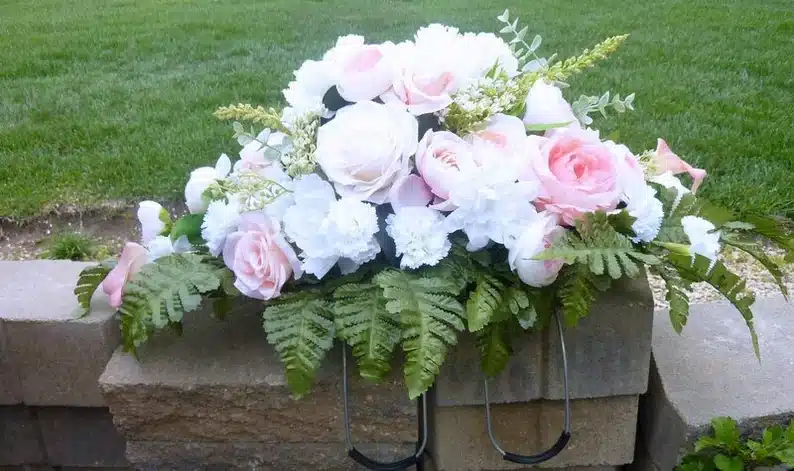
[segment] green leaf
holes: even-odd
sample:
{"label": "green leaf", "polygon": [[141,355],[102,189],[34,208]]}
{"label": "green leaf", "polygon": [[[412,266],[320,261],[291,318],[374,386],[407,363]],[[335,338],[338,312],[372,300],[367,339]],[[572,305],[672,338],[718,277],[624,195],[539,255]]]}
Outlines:
{"label": "green leaf", "polygon": [[720,261],[714,262],[712,268],[712,260],[697,254],[693,263],[692,258],[687,255],[668,253],[667,259],[684,279],[693,282],[707,282],[733,304],[743,317],[750,332],[753,346],[756,355],[760,360],[760,352],[757,335],[754,328],[753,314],[751,308],[756,296],[747,288],[745,281],[731,271]]}
{"label": "green leaf", "polygon": [[314,381],[317,369],[328,350],[333,346],[334,330],[333,313],[328,302],[316,294],[296,293],[295,297],[283,296],[266,308],[263,315],[264,327],[268,341],[278,353],[285,368],[286,378],[291,390],[298,397],[302,397],[309,392]]}
{"label": "green leaf", "polygon": [[523,40],[526,35],[528,31],[528,26],[524,26],[521,30],[516,33],[516,37],[520,40]]}
{"label": "green leaf", "polygon": [[633,260],[637,260],[645,264],[651,265],[659,262],[655,256],[639,251],[627,236],[616,231],[605,212],[600,211],[595,213],[586,214],[576,224],[577,233],[568,233],[554,241],[552,247],[535,256],[535,260],[548,260],[559,259],[564,260],[568,264],[578,263],[588,267],[591,273],[595,275],[602,275],[606,272],[612,279],[618,279],[623,276],[634,277],[640,274],[640,269]]}
{"label": "green leaf", "polygon": [[741,445],[741,433],[735,420],[729,417],[717,417],[711,420],[714,436],[714,437],[731,450],[739,448]]}
{"label": "green leaf", "polygon": [[540,46],[542,42],[542,38],[540,35],[536,35],[533,40],[530,46],[529,51],[532,52],[536,51]]}
{"label": "green leaf", "polygon": [[466,304],[466,311],[469,331],[475,332],[483,328],[490,322],[502,300],[502,292],[505,286],[495,277],[486,273],[482,273],[477,282],[476,287],[471,294]]}
{"label": "green leaf", "polygon": [[204,217],[204,213],[199,214],[190,214],[183,216],[174,223],[171,233],[171,239],[175,241],[176,240],[183,235],[187,236],[188,241],[192,244],[197,245],[201,245],[206,244],[201,235],[201,227]]}
{"label": "green leaf", "polygon": [[721,471],[744,471],[744,463],[740,457],[728,457],[722,454],[719,454],[714,457],[714,463],[717,468]]}
{"label": "green leaf", "polygon": [[213,313],[215,317],[222,320],[226,318],[227,315],[233,311],[234,303],[233,298],[224,296],[223,297],[215,298],[213,300]]}
{"label": "green leaf", "polygon": [[386,300],[380,287],[372,284],[351,284],[341,286],[334,291],[334,302],[332,307],[336,329],[339,337],[352,347],[354,356],[358,359],[359,371],[362,377],[375,381],[382,380],[390,370],[390,360],[396,347],[400,342],[402,334],[399,317],[386,309]]}
{"label": "green leaf", "polygon": [[79,276],[73,292],[77,296],[78,304],[82,311],[80,317],[83,317],[89,313],[91,300],[95,292],[103,281],[116,265],[116,260],[105,261],[95,266],[88,267],[82,270]]}
{"label": "green leaf", "polygon": [[481,367],[484,373],[489,376],[496,376],[502,372],[513,352],[510,344],[509,323],[507,322],[491,323],[475,333],[476,346],[480,352],[481,358]]}
{"label": "green leaf", "polygon": [[681,278],[676,271],[665,266],[659,266],[657,267],[652,267],[654,273],[660,276],[665,283],[666,291],[666,299],[669,305],[669,314],[673,329],[680,335],[685,325],[686,325],[689,313],[689,294],[691,291],[691,283]]}
{"label": "green leaf", "polygon": [[595,301],[595,289],[590,280],[586,267],[580,264],[564,268],[559,277],[559,287],[557,291],[557,295],[562,307],[563,315],[566,325],[570,327],[576,326],[580,320],[588,315],[593,302]]}
{"label": "green leaf", "polygon": [[509,15],[509,10],[507,9],[505,9],[503,13],[499,16],[497,18],[499,21],[504,22],[508,22],[510,18]]}
{"label": "green leaf", "polygon": [[541,123],[537,124],[525,125],[526,131],[531,132],[541,132],[546,131],[552,129],[564,127],[569,125],[572,121],[564,122]]}
{"label": "green leaf", "polygon": [[765,238],[773,242],[786,251],[785,262],[794,263],[794,233],[782,224],[772,218],[756,216],[749,216],[744,219],[755,226],[752,232]]}
{"label": "green leaf", "polygon": [[133,352],[147,340],[151,330],[165,327],[171,323],[181,322],[184,313],[197,309],[202,301],[201,295],[213,292],[220,286],[219,272],[212,259],[197,254],[183,253],[158,258],[155,262],[144,265],[139,272],[132,277],[125,286],[122,304],[120,308],[123,343],[125,350]]}
{"label": "green leaf", "polygon": [[459,285],[457,281],[441,277],[428,277],[410,272],[392,269],[387,269],[377,274],[374,278],[375,283],[383,289],[383,295],[387,299],[386,308],[389,312],[399,315],[403,330],[403,349],[406,354],[404,369],[406,384],[409,390],[409,397],[414,400],[423,393],[432,385],[447,354],[448,348],[457,344],[457,332],[464,329],[464,308],[455,298],[459,293]]}

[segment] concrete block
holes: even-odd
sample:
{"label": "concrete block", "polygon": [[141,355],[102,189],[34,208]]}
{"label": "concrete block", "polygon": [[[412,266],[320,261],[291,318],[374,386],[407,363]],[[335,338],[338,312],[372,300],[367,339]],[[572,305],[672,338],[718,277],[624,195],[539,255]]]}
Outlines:
{"label": "concrete block", "polygon": [[73,291],[79,272],[89,264],[75,262],[38,260],[19,262],[0,262],[0,316],[5,323],[8,357],[19,376],[23,401],[29,405],[52,406],[102,406],[103,402],[97,381],[120,338],[113,311],[107,303],[106,297],[100,293],[95,296],[92,314],[78,319],[78,306]]}
{"label": "concrete block", "polygon": [[[127,456],[138,471],[192,471],[199,469],[210,471],[303,471],[308,470],[341,471],[352,471],[362,469],[347,456],[344,446],[338,443],[296,443],[270,444],[247,442],[221,443],[215,442],[141,442],[133,441],[128,443]],[[359,445],[361,451],[375,459],[389,461],[409,456],[414,450],[414,444],[370,444]]]}
{"label": "concrete block", "polygon": [[[592,313],[576,327],[565,331],[570,374],[569,379],[571,397],[578,399],[641,394],[647,390],[653,308],[653,296],[644,277],[633,280],[624,280],[615,284],[611,290],[603,294],[593,306]],[[503,373],[491,381],[489,389],[494,403],[516,403],[542,399],[562,399],[564,395],[561,358],[558,333],[555,325],[541,333],[523,336],[514,346],[515,354]],[[452,353],[442,368],[434,389],[435,401],[440,406],[478,405],[483,403],[482,375],[479,364],[479,354],[470,339],[463,341]]]}
{"label": "concrete block", "polygon": [[761,352],[760,364],[754,355],[749,334],[741,316],[729,303],[717,303],[692,306],[688,322],[681,336],[672,331],[667,311],[659,311],[654,318],[653,361],[649,391],[641,405],[641,428],[651,459],[660,470],[671,469],[696,438],[709,429],[711,419],[718,416],[730,416],[738,421],[743,432],[753,434],[774,423],[787,423],[794,418],[794,375],[788,374],[794,364],[794,351],[791,347],[791,333],[794,329],[794,305],[780,297],[758,299],[753,308]]}
{"label": "concrete block", "polygon": [[40,436],[39,424],[33,411],[23,406],[1,406],[0,411],[0,466],[44,464],[46,460]]}
{"label": "concrete block", "polygon": [[125,442],[115,428],[110,414],[106,408],[80,408],[48,407],[38,409],[38,416],[49,464],[57,466],[86,467],[128,467],[125,457]]}
{"label": "concrete block", "polygon": [[0,471],[55,471],[53,467],[41,465],[31,465],[9,466],[4,466],[0,465]]}
{"label": "concrete block", "polygon": [[[100,380],[101,385],[117,426],[128,441],[189,442],[228,442],[293,443],[314,442],[337,443],[343,440],[341,381],[341,350],[333,350],[320,372],[313,393],[300,400],[293,399],[288,389],[282,367],[273,349],[267,343],[261,327],[261,305],[251,312],[238,312],[226,321],[213,320],[207,312],[192,313],[186,320],[183,337],[175,338],[169,332],[157,336],[139,352],[140,361],[119,351],[114,354]],[[416,404],[410,400],[397,371],[391,379],[377,386],[361,382],[354,371],[350,371],[351,410],[354,438],[363,442],[411,442],[416,440]]]}
{"label": "concrete block", "polygon": [[0,406],[18,404],[22,402],[21,396],[21,388],[18,374],[10,361],[9,354],[7,350],[7,344],[4,321],[0,318]]}
{"label": "concrete block", "polygon": [[[631,462],[634,454],[638,395],[576,400],[572,402],[572,438],[567,448],[559,456],[539,466],[546,468],[565,468],[579,466],[618,466]],[[470,471],[516,469],[516,465],[504,461],[499,453],[494,450],[488,437],[483,406],[433,407],[430,419],[430,451],[438,471]],[[497,404],[492,407],[494,433],[504,449],[515,453],[532,454],[540,452],[553,444],[563,429],[562,401],[542,400],[523,404]]]}

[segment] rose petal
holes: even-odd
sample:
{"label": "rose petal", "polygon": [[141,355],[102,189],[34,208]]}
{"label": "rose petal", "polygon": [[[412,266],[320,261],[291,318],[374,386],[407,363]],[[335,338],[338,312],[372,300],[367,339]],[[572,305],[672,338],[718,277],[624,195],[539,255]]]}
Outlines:
{"label": "rose petal", "polygon": [[423,179],[417,175],[412,174],[398,180],[391,188],[388,199],[395,211],[405,207],[416,206],[427,206],[432,199],[432,194]]}

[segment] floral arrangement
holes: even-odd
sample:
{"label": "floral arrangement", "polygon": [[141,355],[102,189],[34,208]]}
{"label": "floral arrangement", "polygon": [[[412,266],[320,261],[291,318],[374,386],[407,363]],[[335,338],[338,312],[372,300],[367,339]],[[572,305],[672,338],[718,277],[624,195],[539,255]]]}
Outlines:
{"label": "floral arrangement", "polygon": [[[636,153],[590,129],[595,112],[632,110],[634,96],[582,96],[571,105],[561,93],[568,79],[610,55],[628,36],[611,37],[567,61],[539,57],[540,35],[526,43],[527,31],[506,11],[499,17],[506,40],[492,33],[466,33],[436,23],[419,29],[411,42],[371,44],[356,34],[342,37],[318,60],[305,60],[283,93],[288,106],[280,110],[242,104],[218,108],[216,117],[233,121],[234,136],[241,146],[237,162],[222,154],[214,166],[193,170],[184,191],[189,213],[175,220],[155,201],[140,203],[141,244],[128,242],[119,258],[84,270],[74,291],[85,309],[100,286],[120,314],[125,349],[135,352],[157,328],[180,328],[186,314],[210,299],[218,317],[230,312],[233,298],[241,296],[263,301],[264,332],[284,363],[288,382],[297,395],[308,393],[320,362],[337,338],[352,347],[362,377],[382,380],[398,347],[404,351],[404,378],[411,398],[428,390],[460,332],[471,332],[482,354],[482,370],[491,376],[500,372],[511,354],[510,340],[523,332],[545,328],[556,308],[570,327],[586,316],[599,291],[607,290],[613,280],[653,272],[665,280],[673,328],[680,331],[687,321],[691,283],[705,281],[721,292],[745,318],[758,353],[751,309],[754,299],[744,282],[719,260],[723,244],[747,252],[766,267],[785,293],[780,265],[763,253],[760,238],[783,247],[794,260],[794,236],[773,219],[754,216],[741,218],[694,195],[707,173],[686,163],[660,138],[655,149]],[[692,179],[689,188],[676,175]]]}

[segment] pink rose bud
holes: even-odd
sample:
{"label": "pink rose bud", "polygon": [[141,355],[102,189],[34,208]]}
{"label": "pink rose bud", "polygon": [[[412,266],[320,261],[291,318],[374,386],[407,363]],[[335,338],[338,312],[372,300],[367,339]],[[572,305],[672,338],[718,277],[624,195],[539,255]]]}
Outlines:
{"label": "pink rose bud", "polygon": [[117,309],[122,305],[123,289],[129,279],[140,270],[143,265],[147,262],[148,254],[147,250],[142,246],[136,243],[128,242],[125,246],[116,265],[102,282],[101,285],[103,292],[109,296],[109,302],[112,307]]}
{"label": "pink rose bud", "polygon": [[651,166],[655,175],[660,175],[670,171],[674,174],[687,173],[692,177],[693,183],[691,191],[695,193],[708,173],[704,170],[693,167],[684,161],[674,153],[663,139],[659,138],[657,142],[657,147],[656,152],[651,162]]}

